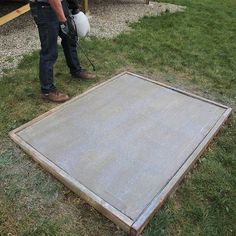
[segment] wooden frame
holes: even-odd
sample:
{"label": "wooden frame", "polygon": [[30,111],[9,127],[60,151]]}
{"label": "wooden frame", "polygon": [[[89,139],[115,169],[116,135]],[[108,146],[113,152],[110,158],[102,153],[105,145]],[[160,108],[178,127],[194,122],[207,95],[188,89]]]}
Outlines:
{"label": "wooden frame", "polygon": [[[183,178],[186,173],[194,164],[219,130],[222,125],[232,113],[232,109],[226,106],[181,90],[172,87],[126,71],[114,77],[107,81],[92,88],[84,93],[61,105],[60,105],[53,109],[27,123],[14,130],[9,133],[10,137],[26,152],[33,157],[33,159],[41,165],[49,172],[57,178],[69,188],[83,198],[87,202],[104,215],[133,236],[139,235],[150,220],[161,206],[168,195],[173,191]],[[192,153],[190,156],[173,177],[166,185],[159,194],[158,193],[136,220],[133,220],[88,189],[44,156],[23,140],[18,134],[18,132],[64,107],[69,103],[73,103],[77,99],[82,97],[96,89],[103,86],[112,81],[125,74],[132,75],[176,92],[189,96],[225,109],[224,113],[222,115],[211,129],[207,135]]]}
{"label": "wooden frame", "polygon": [[23,14],[29,11],[30,10],[29,5],[29,4],[27,4],[13,11],[12,12],[1,17],[0,18],[0,26],[1,26],[10,21]]}

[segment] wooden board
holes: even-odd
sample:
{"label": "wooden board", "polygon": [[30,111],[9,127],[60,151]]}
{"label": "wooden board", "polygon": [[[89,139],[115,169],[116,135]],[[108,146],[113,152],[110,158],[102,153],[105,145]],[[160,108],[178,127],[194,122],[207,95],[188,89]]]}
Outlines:
{"label": "wooden board", "polygon": [[82,3],[82,10],[84,13],[88,12],[89,7],[88,6],[88,0],[83,0]]}
{"label": "wooden board", "polygon": [[98,210],[114,222],[133,235],[138,235],[161,205],[163,201],[179,182],[186,172],[193,164],[230,114],[232,109],[225,106],[131,73],[125,72],[75,98],[9,133],[10,137],[46,169]]}
{"label": "wooden board", "polygon": [[5,15],[2,17],[0,17],[0,26],[1,26],[10,21],[23,14],[29,11],[30,10],[29,5],[30,4],[27,4],[15,10],[10,13]]}

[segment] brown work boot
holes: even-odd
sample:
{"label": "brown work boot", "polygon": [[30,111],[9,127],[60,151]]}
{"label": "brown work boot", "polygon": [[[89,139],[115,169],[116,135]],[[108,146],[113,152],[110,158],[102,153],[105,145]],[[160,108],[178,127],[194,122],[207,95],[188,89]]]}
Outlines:
{"label": "brown work boot", "polygon": [[84,70],[81,70],[81,71],[75,74],[72,74],[72,78],[76,79],[87,80],[92,80],[96,79],[96,76],[95,75],[88,72]]}
{"label": "brown work boot", "polygon": [[42,93],[42,98],[53,102],[65,102],[65,101],[69,100],[69,96],[60,92],[56,90],[45,94],[46,93]]}

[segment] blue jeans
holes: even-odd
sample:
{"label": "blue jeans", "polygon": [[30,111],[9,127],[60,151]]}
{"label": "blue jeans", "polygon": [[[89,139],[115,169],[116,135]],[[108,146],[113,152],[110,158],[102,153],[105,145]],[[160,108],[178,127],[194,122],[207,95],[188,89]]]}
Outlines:
{"label": "blue jeans", "polygon": [[[70,70],[70,74],[78,74],[81,70],[80,62],[77,53],[76,43],[77,41],[76,37],[69,39],[62,33],[60,29],[59,22],[55,13],[49,4],[35,3],[30,3],[31,14],[38,28],[41,45],[40,57],[39,68],[39,76],[41,89],[42,93],[47,93],[56,89],[53,82],[53,67],[56,61],[58,55],[57,46],[57,39],[59,35],[62,40],[62,45],[67,64]],[[64,0],[62,4],[65,16],[67,17],[69,14],[69,10]]]}

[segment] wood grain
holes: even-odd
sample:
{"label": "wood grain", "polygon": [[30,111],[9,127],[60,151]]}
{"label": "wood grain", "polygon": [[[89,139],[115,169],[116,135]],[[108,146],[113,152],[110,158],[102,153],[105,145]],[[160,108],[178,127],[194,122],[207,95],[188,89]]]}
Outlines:
{"label": "wood grain", "polygon": [[27,4],[15,10],[8,14],[7,14],[0,18],[0,26],[1,26],[12,20],[21,15],[29,11],[30,10],[29,5],[30,4]]}

